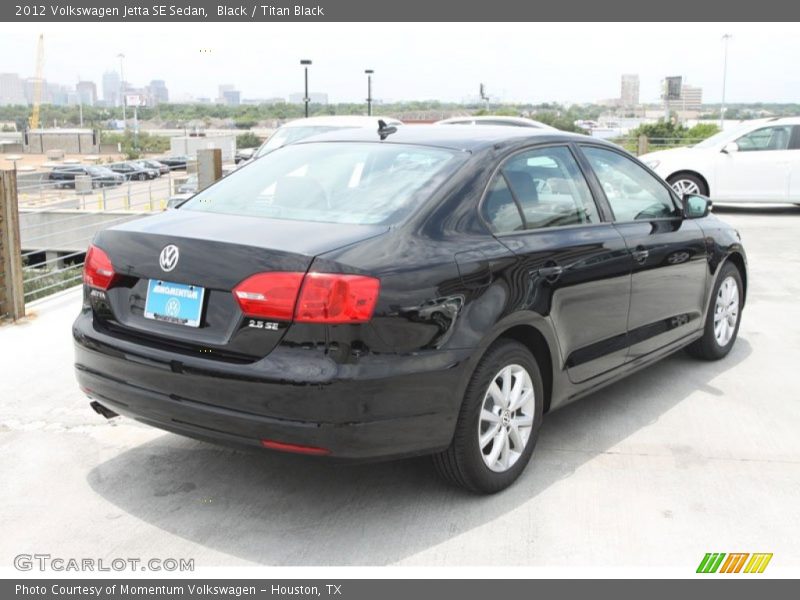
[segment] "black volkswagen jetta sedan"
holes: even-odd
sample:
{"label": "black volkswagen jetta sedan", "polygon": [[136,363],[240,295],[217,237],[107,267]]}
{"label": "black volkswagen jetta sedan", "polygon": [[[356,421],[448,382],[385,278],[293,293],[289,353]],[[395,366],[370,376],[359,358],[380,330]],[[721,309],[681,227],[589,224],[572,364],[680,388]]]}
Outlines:
{"label": "black volkswagen jetta sedan", "polygon": [[443,477],[476,492],[493,493],[513,483],[530,459],[544,414],[683,348],[701,359],[722,359],[735,343],[747,285],[746,261],[739,234],[710,213],[704,196],[678,197],[660,178],[620,148],[592,138],[548,130],[423,126],[381,130],[344,130],[286,146],[228,176],[172,211],[126,223],[98,233],[86,256],[84,306],[74,325],[77,378],[95,409],[106,417],[121,414],[176,433],[286,452],[365,460],[430,454]]}

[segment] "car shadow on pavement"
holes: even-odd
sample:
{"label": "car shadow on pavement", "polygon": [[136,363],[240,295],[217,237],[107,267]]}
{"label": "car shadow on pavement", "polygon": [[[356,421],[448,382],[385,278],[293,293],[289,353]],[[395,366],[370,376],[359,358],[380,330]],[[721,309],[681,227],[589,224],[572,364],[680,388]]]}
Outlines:
{"label": "car shadow on pavement", "polygon": [[[717,396],[723,395],[712,381],[723,372],[734,368],[752,353],[747,340],[741,338],[727,359],[717,362],[699,362],[680,352],[626,379],[548,415],[532,462],[513,487],[495,496],[475,496],[439,482],[428,459],[423,458],[379,464],[337,465],[311,458],[233,450],[168,434],[129,450],[91,469],[87,481],[95,492],[135,518],[215,552],[221,552],[246,561],[271,565],[381,565],[394,563],[484,525],[526,504],[553,484],[571,477],[582,464],[604,453],[638,431],[657,422],[662,415],[698,391]],[[675,454],[686,453],[686,448],[671,448]]]}
{"label": "car shadow on pavement", "polygon": [[761,215],[765,216],[782,215],[793,215],[800,216],[800,206],[788,204],[748,204],[744,205],[732,204],[720,204],[714,203],[712,211],[715,214],[720,216],[741,214],[742,215]]}

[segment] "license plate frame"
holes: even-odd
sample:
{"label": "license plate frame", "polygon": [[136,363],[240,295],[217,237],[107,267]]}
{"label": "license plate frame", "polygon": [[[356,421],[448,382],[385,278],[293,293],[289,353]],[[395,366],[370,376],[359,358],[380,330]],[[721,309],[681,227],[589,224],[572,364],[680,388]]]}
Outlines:
{"label": "license plate frame", "polygon": [[144,318],[196,328],[201,324],[205,292],[205,288],[195,285],[172,282],[156,279],[150,279],[148,283],[144,313]]}

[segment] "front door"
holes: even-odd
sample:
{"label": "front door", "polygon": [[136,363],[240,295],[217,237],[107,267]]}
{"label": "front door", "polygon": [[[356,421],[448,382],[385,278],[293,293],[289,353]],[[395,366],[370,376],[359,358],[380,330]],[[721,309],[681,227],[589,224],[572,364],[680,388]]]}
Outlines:
{"label": "front door", "polygon": [[627,329],[630,348],[627,360],[633,360],[663,347],[702,328],[708,276],[707,253],[703,231],[696,221],[683,219],[680,208],[666,184],[627,156],[614,150],[592,146],[584,146],[583,151],[602,187],[614,215],[614,226],[623,236],[632,257],[631,298]]}
{"label": "front door", "polygon": [[790,160],[792,152],[789,148],[792,126],[788,125],[776,125],[758,129],[742,136],[735,141],[739,150],[732,152],[721,152],[716,159],[715,172],[715,185],[712,189],[713,197],[718,200],[765,201],[783,202],[787,200],[789,190]]}

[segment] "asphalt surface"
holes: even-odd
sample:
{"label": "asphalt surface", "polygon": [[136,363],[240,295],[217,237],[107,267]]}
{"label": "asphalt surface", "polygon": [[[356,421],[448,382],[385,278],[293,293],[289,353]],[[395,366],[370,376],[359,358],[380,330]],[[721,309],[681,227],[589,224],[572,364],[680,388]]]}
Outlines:
{"label": "asphalt surface", "polygon": [[493,497],[475,497],[440,483],[426,459],[357,466],[334,466],[309,458],[237,451],[168,434],[123,419],[108,423],[90,410],[73,377],[70,325],[79,308],[79,295],[73,291],[34,307],[34,316],[21,324],[0,326],[0,482],[0,566],[7,567],[18,552],[45,552],[64,557],[192,557],[198,567],[258,564],[285,565],[525,565],[679,567],[691,575],[705,552],[773,552],[771,567],[800,565],[800,302],[799,208],[721,209],[715,211],[741,230],[750,260],[749,296],[736,346],[723,362],[701,363],[681,353],[604,390],[547,416],[531,465],[512,488]]}

